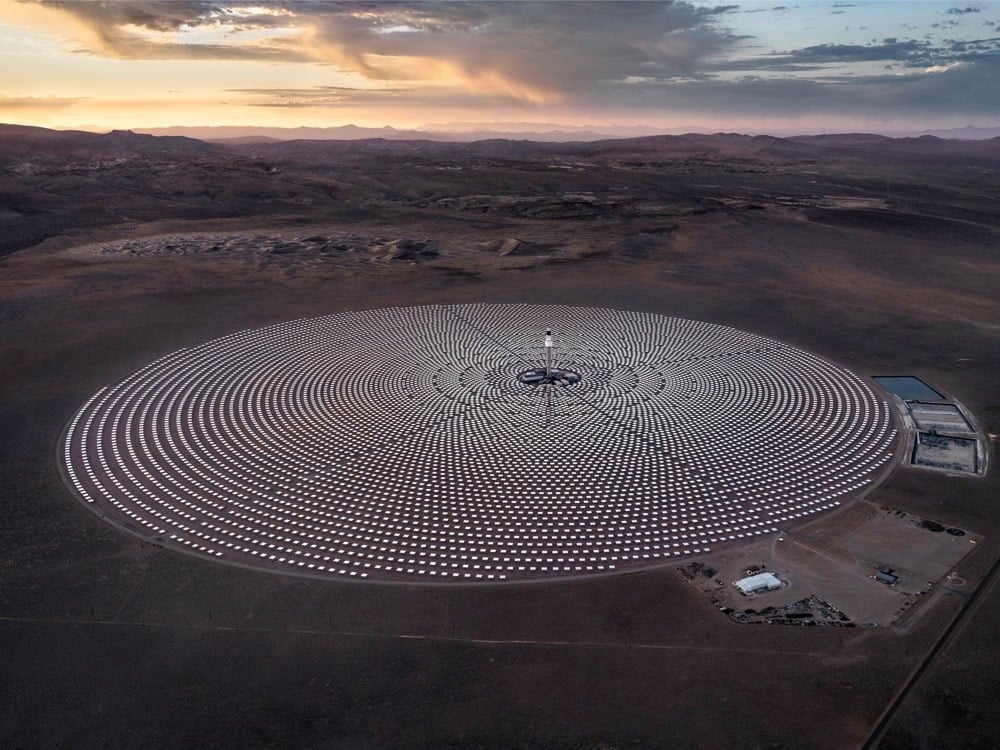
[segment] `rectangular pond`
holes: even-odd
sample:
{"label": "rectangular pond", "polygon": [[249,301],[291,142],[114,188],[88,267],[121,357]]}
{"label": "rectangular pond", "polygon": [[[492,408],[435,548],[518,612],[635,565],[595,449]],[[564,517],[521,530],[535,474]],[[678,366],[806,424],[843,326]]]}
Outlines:
{"label": "rectangular pond", "polygon": [[905,401],[915,401],[924,400],[939,401],[945,397],[915,376],[876,376],[872,378],[881,386]]}

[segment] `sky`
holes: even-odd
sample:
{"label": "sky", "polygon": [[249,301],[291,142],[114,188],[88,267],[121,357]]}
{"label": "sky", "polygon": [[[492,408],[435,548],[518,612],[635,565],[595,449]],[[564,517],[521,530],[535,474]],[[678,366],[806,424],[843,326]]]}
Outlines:
{"label": "sky", "polygon": [[1000,125],[1000,2],[901,0],[814,2],[625,2],[375,2],[167,0],[0,0],[0,122],[98,130],[206,125],[419,127],[445,123],[555,124],[566,127],[629,125],[669,129],[693,127],[722,131],[763,130],[890,131]]}

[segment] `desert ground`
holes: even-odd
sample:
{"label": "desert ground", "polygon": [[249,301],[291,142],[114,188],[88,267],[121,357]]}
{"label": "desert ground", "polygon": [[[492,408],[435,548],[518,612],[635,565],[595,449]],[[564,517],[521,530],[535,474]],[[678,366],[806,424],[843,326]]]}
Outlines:
{"label": "desert ground", "polygon": [[[65,487],[57,467],[60,435],[77,408],[97,389],[172,351],[246,328],[341,311],[423,303],[551,302],[645,311],[730,325],[808,349],[865,375],[912,374],[964,404],[988,435],[1000,434],[1000,143],[848,136],[783,139],[729,135],[666,137],[578,144],[381,142],[297,142],[230,146],[118,132],[102,136],[3,126],[0,130],[0,530],[0,747],[618,748],[906,748],[987,747],[1000,730],[997,563],[1000,558],[1000,480],[901,466],[863,501],[974,533],[975,548],[900,617],[884,627],[800,627],[735,622],[672,565],[626,574],[553,582],[479,586],[391,585],[317,581],[222,566],[142,543],[88,514]],[[828,547],[846,507],[816,528],[791,529],[794,539]],[[840,526],[849,547],[854,525]]]}

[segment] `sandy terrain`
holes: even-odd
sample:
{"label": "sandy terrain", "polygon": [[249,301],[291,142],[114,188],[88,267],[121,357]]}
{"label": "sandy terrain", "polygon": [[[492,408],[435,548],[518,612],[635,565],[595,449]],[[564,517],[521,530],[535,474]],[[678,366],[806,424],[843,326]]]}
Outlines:
{"label": "sandy terrain", "polygon": [[[150,151],[124,138],[46,150],[0,138],[3,247],[0,275],[0,483],[6,522],[0,526],[0,744],[12,747],[144,746],[374,748],[859,747],[943,635],[948,635],[881,737],[886,748],[985,746],[1000,730],[1000,653],[994,638],[1000,599],[988,576],[1000,554],[999,481],[900,467],[867,500],[982,536],[957,565],[939,550],[880,561],[938,582],[895,626],[877,628],[754,626],[735,623],[672,566],[629,575],[563,582],[484,587],[380,586],[310,581],[219,566],[141,543],[90,516],[67,494],[56,469],[57,439],[72,413],[93,391],[170,351],[244,328],[349,309],[445,302],[560,302],[647,311],[726,324],[798,345],[865,374],[914,374],[962,401],[988,433],[1000,434],[997,154],[996,144],[711,138],[597,145],[359,143],[200,149],[194,141]],[[817,550],[831,557],[830,583],[838,566],[869,564],[871,539],[844,525],[841,552],[808,528],[790,529],[785,567]],[[853,613],[831,593],[829,602],[858,618],[890,610],[875,600]],[[915,540],[944,536],[918,528]],[[502,255],[507,238],[521,244]]]}
{"label": "sandy terrain", "polygon": [[[898,633],[908,629],[925,608],[915,606],[927,601],[934,588],[950,590],[963,588],[966,582],[961,575],[962,561],[984,539],[981,535],[957,528],[948,533],[943,526],[888,506],[879,506],[861,500],[793,531],[786,530],[767,540],[699,558],[680,569],[687,579],[737,622],[764,622],[803,625],[810,623],[876,627],[895,626]],[[775,574],[784,585],[780,589],[745,595],[736,590],[733,581],[762,570]],[[899,580],[889,585],[874,579],[877,570],[890,571]],[[801,603],[813,597],[829,607],[829,611]],[[794,613],[811,612],[811,617]]]}

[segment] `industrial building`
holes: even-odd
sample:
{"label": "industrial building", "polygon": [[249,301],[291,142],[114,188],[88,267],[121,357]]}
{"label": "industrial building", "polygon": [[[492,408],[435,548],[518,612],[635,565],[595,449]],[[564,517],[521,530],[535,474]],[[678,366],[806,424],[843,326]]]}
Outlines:
{"label": "industrial building", "polygon": [[734,584],[740,591],[744,595],[763,592],[773,590],[781,587],[784,583],[772,573],[768,572],[763,572],[735,581]]}

